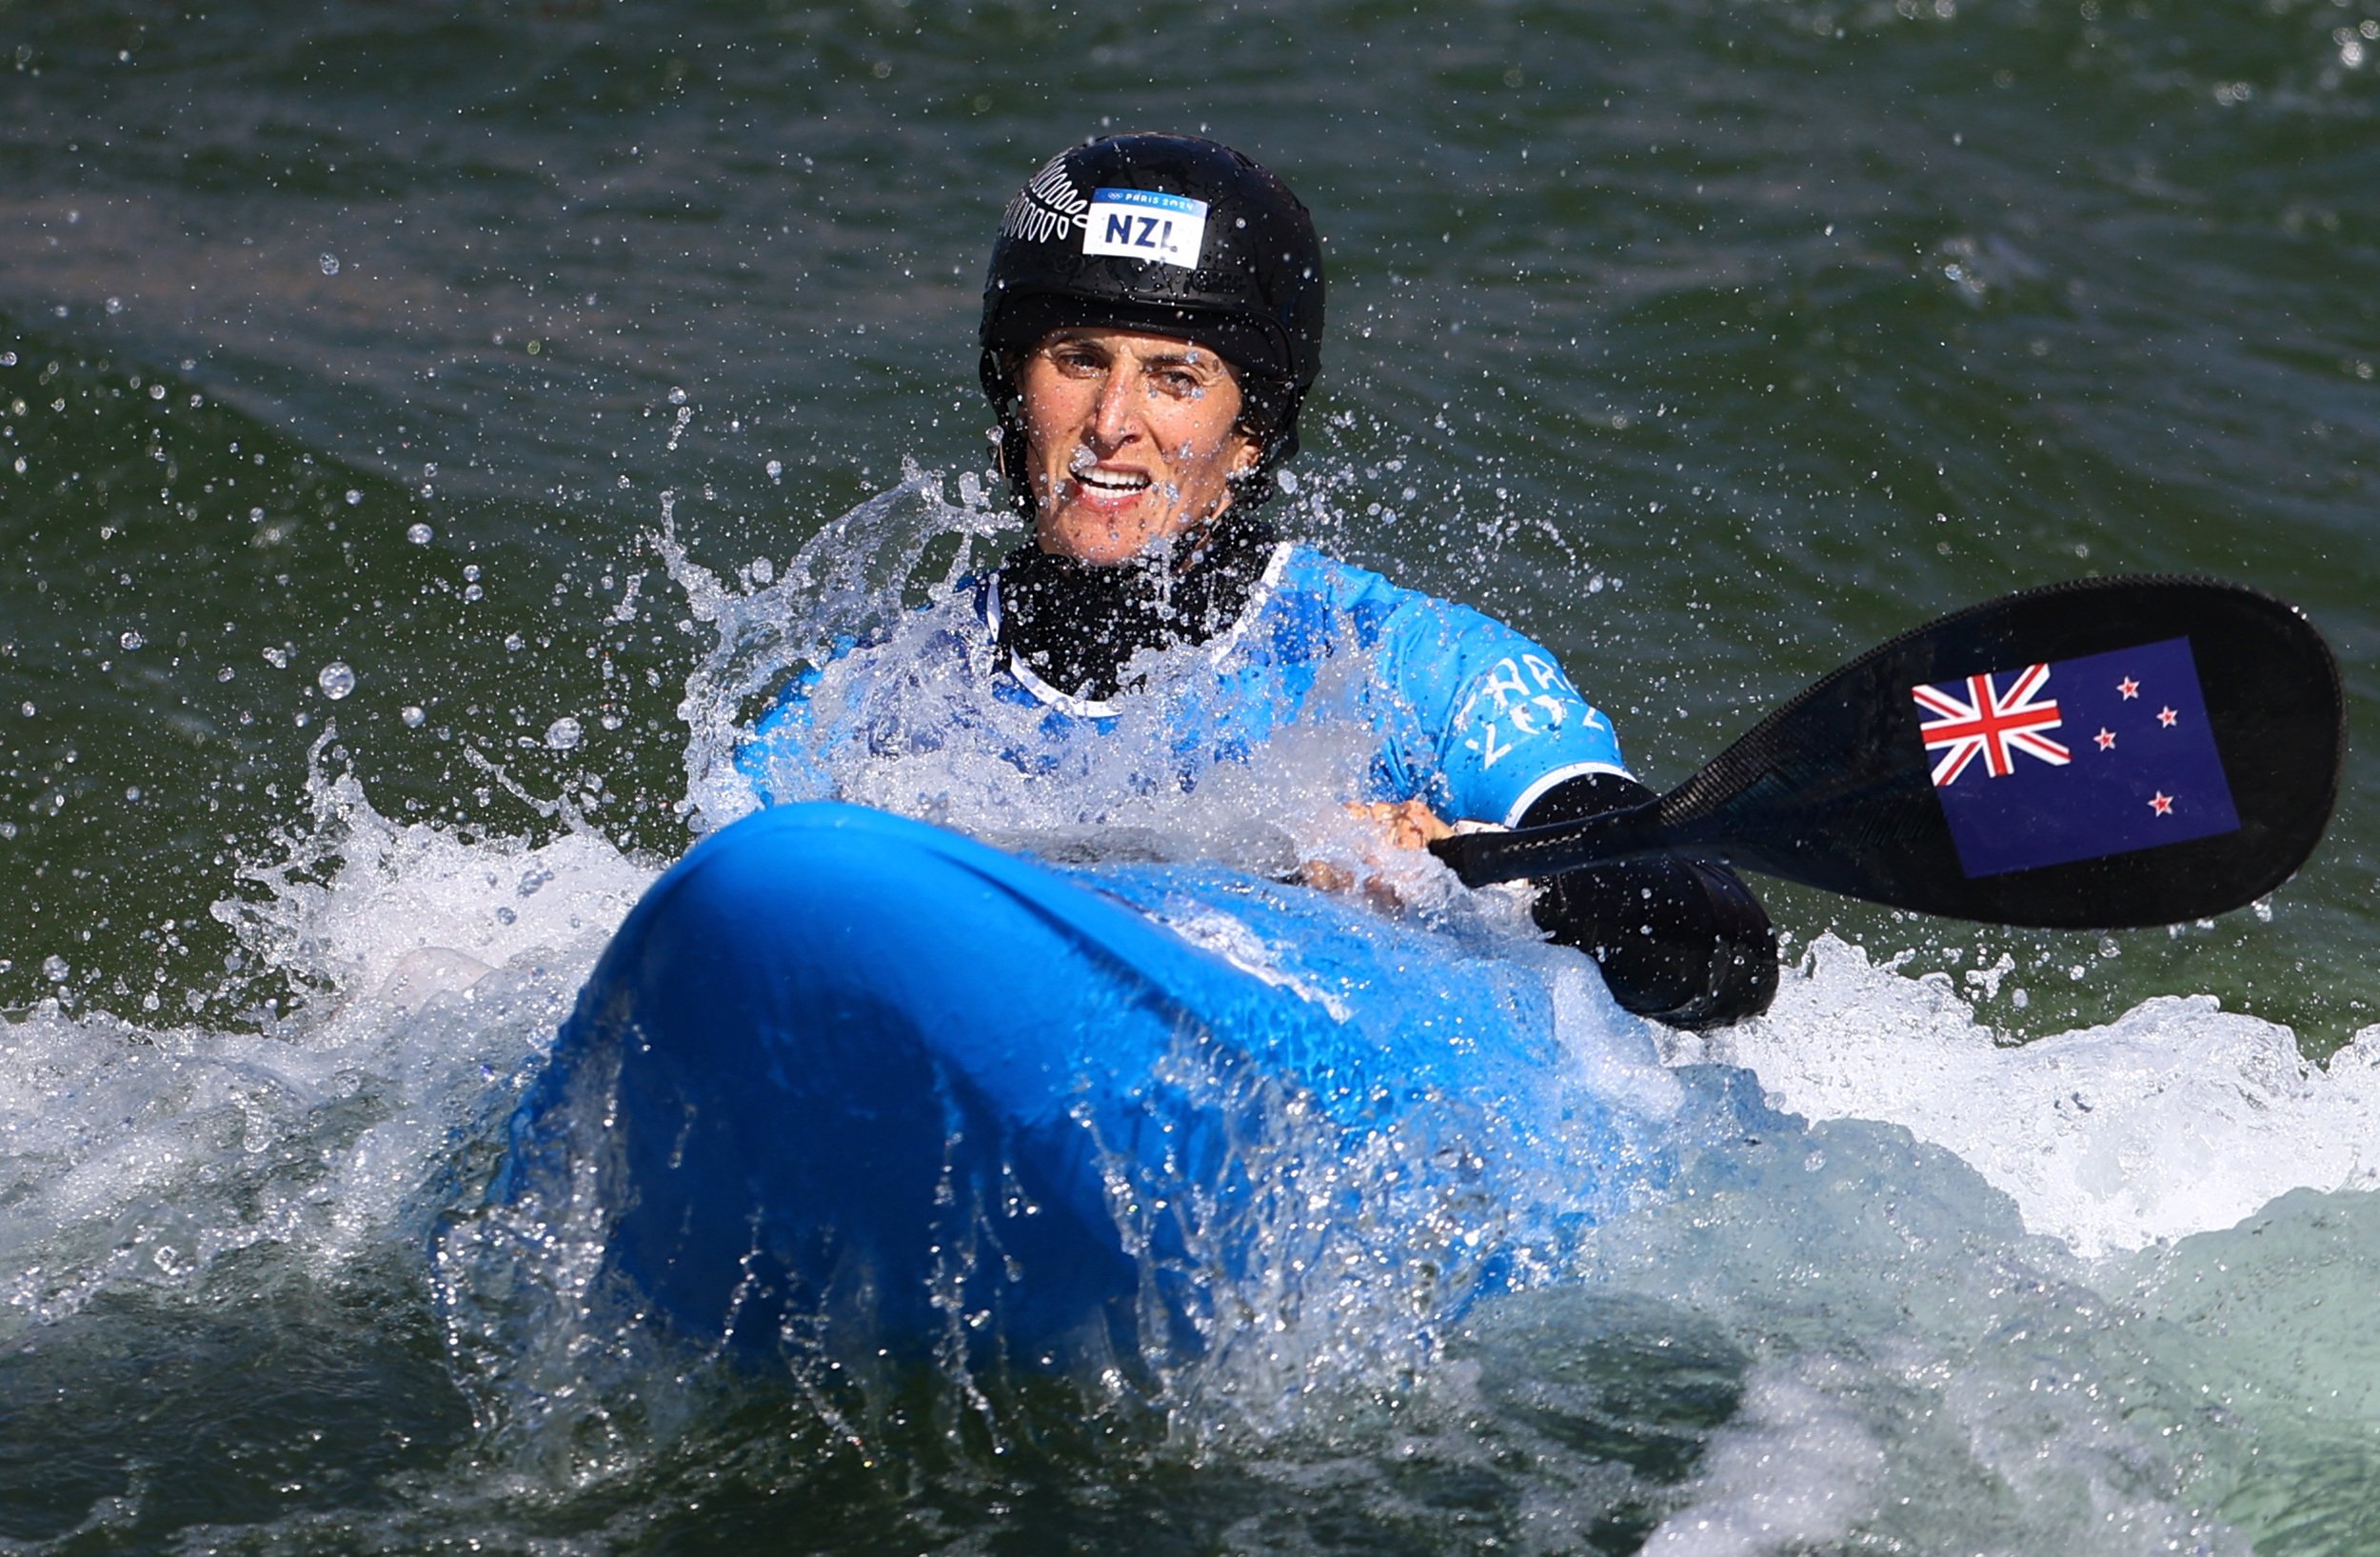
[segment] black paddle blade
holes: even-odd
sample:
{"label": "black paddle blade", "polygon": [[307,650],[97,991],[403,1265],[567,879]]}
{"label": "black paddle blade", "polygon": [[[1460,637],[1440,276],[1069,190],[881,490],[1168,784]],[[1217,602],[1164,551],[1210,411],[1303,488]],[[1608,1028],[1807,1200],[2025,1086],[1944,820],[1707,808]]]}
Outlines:
{"label": "black paddle blade", "polygon": [[2181,922],[2241,907],[2285,882],[2311,853],[2335,802],[2344,753],[2344,704],[2336,663],[2319,634],[2294,607],[2219,580],[2152,578],[2085,580],[2031,590],[1953,614],[1879,647],[1806,689],[1676,789],[1639,808],[1553,828],[1448,840],[1438,849],[1474,885],[1655,851],[1720,857],[1743,868],[1887,905],[1977,921],[2056,928],[2118,928]]}

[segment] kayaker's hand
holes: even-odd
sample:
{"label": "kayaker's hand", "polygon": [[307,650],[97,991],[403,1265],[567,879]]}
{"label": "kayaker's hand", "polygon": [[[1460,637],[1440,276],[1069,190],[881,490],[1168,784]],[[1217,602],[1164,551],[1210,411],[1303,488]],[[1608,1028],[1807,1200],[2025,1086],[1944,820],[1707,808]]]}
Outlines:
{"label": "kayaker's hand", "polygon": [[1382,871],[1394,850],[1420,850],[1434,840],[1453,835],[1454,830],[1422,801],[1414,799],[1401,802],[1350,803],[1344,808],[1350,816],[1373,825],[1378,830],[1378,847],[1366,847],[1361,853],[1361,871],[1326,860],[1309,860],[1301,866],[1299,877],[1308,885],[1326,891],[1344,892],[1360,886],[1367,898],[1382,910],[1402,908],[1402,897]]}
{"label": "kayaker's hand", "polygon": [[1454,835],[1454,828],[1443,821],[1420,799],[1394,803],[1351,803],[1345,808],[1350,814],[1371,821],[1379,826],[1390,843],[1398,848],[1418,849],[1437,840]]}

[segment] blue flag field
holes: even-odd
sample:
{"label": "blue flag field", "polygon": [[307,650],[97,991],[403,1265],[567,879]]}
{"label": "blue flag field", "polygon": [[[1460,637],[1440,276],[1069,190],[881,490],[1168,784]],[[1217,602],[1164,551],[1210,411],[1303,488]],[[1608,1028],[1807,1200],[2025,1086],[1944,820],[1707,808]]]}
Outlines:
{"label": "blue flag field", "polygon": [[2177,637],[2124,649],[1971,676],[1956,682],[1913,687],[1911,693],[1937,796],[1966,875],[1973,878],[2102,857],[2234,831],[2240,826],[2205,707],[2189,638]]}

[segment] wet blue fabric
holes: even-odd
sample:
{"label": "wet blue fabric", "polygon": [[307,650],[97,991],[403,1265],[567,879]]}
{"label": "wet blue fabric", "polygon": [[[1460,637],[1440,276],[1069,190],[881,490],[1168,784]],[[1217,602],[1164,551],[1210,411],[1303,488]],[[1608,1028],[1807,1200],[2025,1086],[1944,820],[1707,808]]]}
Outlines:
{"label": "wet blue fabric", "polygon": [[[1350,719],[1373,730],[1378,743],[1361,799],[1425,799],[1442,817],[1512,824],[1538,793],[1574,772],[1627,771],[1615,731],[1544,647],[1483,612],[1394,585],[1379,575],[1299,546],[1283,545],[1239,625],[1211,643],[1174,652],[1202,658],[1212,673],[1167,677],[1151,696],[1163,696],[1181,783],[1188,788],[1208,765],[1243,759],[1283,727],[1301,720]],[[933,733],[879,729],[863,708],[829,724],[809,704],[814,670],[789,686],[761,720],[737,763],[765,800],[835,797],[832,754],[844,742],[931,739]],[[1066,744],[1112,731],[1118,706],[1067,698],[996,655],[997,575],[977,582],[973,611],[941,648],[990,680],[992,696],[1046,710],[1033,742],[1015,745],[1008,757],[1022,772],[1048,771]]]}

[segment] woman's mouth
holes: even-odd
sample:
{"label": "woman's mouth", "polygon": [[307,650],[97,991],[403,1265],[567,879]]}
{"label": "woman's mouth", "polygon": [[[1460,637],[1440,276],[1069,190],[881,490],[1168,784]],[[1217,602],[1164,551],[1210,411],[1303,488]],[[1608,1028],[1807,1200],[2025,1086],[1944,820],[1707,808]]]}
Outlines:
{"label": "woman's mouth", "polygon": [[1146,490],[1152,484],[1150,477],[1140,472],[1105,470],[1091,469],[1073,471],[1072,476],[1078,486],[1092,493],[1108,496],[1131,496]]}

